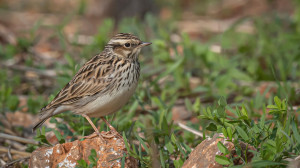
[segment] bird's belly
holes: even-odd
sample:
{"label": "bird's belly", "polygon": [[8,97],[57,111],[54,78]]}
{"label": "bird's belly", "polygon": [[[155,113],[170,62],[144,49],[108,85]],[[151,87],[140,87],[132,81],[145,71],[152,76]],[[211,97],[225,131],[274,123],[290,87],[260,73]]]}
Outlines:
{"label": "bird's belly", "polygon": [[138,83],[135,83],[128,87],[122,87],[118,90],[114,91],[110,94],[101,95],[93,101],[84,106],[82,110],[83,113],[91,117],[99,117],[103,116],[108,115],[117,111],[123,106],[124,106],[133,94],[136,88],[137,84]]}

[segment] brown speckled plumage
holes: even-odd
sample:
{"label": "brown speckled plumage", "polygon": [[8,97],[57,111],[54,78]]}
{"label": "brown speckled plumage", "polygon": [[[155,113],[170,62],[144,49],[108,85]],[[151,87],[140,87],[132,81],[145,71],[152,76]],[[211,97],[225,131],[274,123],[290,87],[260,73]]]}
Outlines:
{"label": "brown speckled plumage", "polygon": [[112,38],[105,47],[105,50],[92,58],[82,66],[73,78],[57,95],[48,105],[41,109],[40,120],[33,129],[34,130],[43,124],[43,122],[52,116],[63,112],[69,110],[77,114],[82,115],[84,114],[91,117],[101,117],[117,111],[124,105],[133,93],[137,85],[140,73],[140,66],[138,60],[138,56],[142,47],[152,43],[144,43],[137,37],[131,34],[123,33],[119,33]]}

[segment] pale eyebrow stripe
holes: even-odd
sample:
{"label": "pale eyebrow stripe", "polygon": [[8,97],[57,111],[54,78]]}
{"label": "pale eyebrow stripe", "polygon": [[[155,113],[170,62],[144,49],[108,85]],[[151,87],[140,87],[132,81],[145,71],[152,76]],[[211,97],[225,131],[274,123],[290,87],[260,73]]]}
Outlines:
{"label": "pale eyebrow stripe", "polygon": [[[121,45],[125,44],[127,42],[133,42],[133,44],[139,43],[139,41],[137,40],[132,39],[128,40],[122,39],[118,39],[111,41],[111,42],[115,43],[119,43]],[[111,44],[113,43],[109,43]]]}
{"label": "pale eyebrow stripe", "polygon": [[127,42],[128,41],[130,40],[126,40],[122,39],[123,40],[119,39],[121,40],[114,40],[111,42],[123,44]]}

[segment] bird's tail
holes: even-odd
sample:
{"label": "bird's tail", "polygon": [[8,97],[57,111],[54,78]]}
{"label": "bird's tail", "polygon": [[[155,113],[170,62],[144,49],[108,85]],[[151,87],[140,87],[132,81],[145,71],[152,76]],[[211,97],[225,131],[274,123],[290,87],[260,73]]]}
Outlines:
{"label": "bird's tail", "polygon": [[32,130],[34,132],[37,128],[41,127],[44,122],[49,118],[53,116],[53,113],[55,109],[56,108],[48,109],[42,108],[44,109],[41,109],[39,121],[35,124]]}

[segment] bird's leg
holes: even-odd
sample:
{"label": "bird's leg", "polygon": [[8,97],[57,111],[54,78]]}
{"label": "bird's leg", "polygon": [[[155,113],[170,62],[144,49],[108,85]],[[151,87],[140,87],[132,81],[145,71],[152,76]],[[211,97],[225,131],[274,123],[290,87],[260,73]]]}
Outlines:
{"label": "bird's leg", "polygon": [[112,134],[110,135],[104,134],[102,133],[101,135],[106,138],[111,138],[115,136],[120,137],[118,138],[122,138],[122,137],[110,123],[103,117],[100,118],[106,123],[106,124],[110,129],[110,130]]}
{"label": "bird's leg", "polygon": [[93,128],[95,132],[91,135],[84,138],[90,138],[88,139],[93,138],[95,138],[93,137],[99,136],[99,137],[102,142],[106,142],[103,137],[98,130],[91,120],[87,115],[83,114],[81,115],[86,118],[89,123]]}

